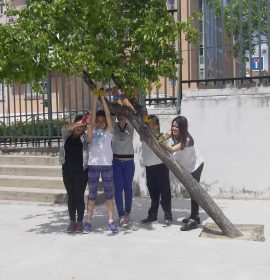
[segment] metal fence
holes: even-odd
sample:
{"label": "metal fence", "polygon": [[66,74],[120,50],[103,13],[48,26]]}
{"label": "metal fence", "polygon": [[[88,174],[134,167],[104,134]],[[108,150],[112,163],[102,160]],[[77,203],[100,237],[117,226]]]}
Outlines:
{"label": "metal fence", "polygon": [[[201,31],[201,39],[195,44],[187,43],[184,39],[184,33],[175,45],[179,53],[179,60],[177,80],[161,79],[162,85],[144,97],[145,106],[170,108],[174,107],[179,113],[181,105],[182,96],[194,90],[238,88],[266,87],[270,86],[270,75],[269,71],[270,59],[269,51],[270,41],[270,0],[196,0],[192,1],[186,0],[168,0],[168,11],[179,20],[183,20],[199,11],[192,24]],[[80,113],[84,114],[91,109],[91,93],[81,77],[67,76],[60,73],[52,73],[40,83],[44,88],[45,94],[41,94],[32,90],[31,84],[24,85],[14,84],[8,86],[0,82],[0,146],[50,146],[59,145],[61,134],[60,130],[63,124],[71,121],[76,114]]]}
{"label": "metal fence", "polygon": [[72,121],[75,115],[79,113],[84,114],[90,110],[91,104],[90,92],[88,88],[81,78],[66,76],[60,73],[53,73],[41,82],[44,88],[44,93],[33,92],[31,84],[22,85],[18,84],[7,85],[0,84],[0,124],[0,142],[1,146],[46,146],[59,145],[61,133],[61,127],[66,123]]}

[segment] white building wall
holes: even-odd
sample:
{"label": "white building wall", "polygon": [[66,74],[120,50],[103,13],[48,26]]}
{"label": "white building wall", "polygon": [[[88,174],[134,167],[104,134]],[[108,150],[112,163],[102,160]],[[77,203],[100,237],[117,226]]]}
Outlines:
{"label": "white building wall", "polygon": [[[258,88],[249,90],[245,89],[239,90],[225,90],[217,92],[216,90],[207,90],[187,93],[188,98],[184,98],[182,104],[182,114],[188,118],[189,124],[189,131],[193,136],[200,151],[205,161],[205,166],[202,174],[201,183],[205,188],[213,197],[234,198],[249,198],[270,199],[270,88]],[[134,188],[136,193],[139,188],[142,196],[147,193],[145,182],[145,174],[141,161],[141,148],[137,135],[134,140],[136,152],[136,170],[134,182]],[[160,115],[161,123],[161,130],[165,132],[169,129],[171,121],[176,115]],[[177,181],[172,180],[171,185],[174,195],[181,195],[186,193],[180,190],[180,185]],[[154,113],[150,109],[150,113]]]}

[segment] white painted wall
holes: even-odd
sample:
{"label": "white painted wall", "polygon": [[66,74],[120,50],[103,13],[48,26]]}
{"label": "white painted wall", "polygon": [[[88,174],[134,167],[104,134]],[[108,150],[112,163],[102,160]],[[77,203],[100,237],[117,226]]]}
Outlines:
{"label": "white painted wall", "polygon": [[[206,90],[190,94],[186,93],[189,97],[183,99],[182,106],[182,114],[188,118],[189,124],[189,131],[193,136],[198,147],[205,161],[205,166],[202,174],[201,183],[213,197],[244,198],[251,198],[270,199],[270,94],[256,92],[252,95],[251,90],[227,91],[225,96],[223,91],[221,96],[217,96],[215,90]],[[141,160],[141,148],[138,136],[136,135],[134,141],[136,152],[135,160],[136,164],[136,169],[134,181],[134,189],[137,194],[140,188],[141,195],[147,194],[144,169]],[[172,119],[177,115],[159,115],[161,122],[161,130],[165,132],[169,129]],[[178,181],[172,180],[171,185],[173,193],[177,195],[183,194],[180,189]],[[152,109],[149,113],[155,113]],[[196,97],[192,97],[195,93]]]}

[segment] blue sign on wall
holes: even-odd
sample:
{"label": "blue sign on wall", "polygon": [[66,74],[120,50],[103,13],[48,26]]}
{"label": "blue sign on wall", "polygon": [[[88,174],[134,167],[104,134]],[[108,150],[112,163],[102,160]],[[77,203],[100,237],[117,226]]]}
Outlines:
{"label": "blue sign on wall", "polygon": [[253,57],[251,59],[250,68],[253,72],[254,71],[264,70],[264,62],[263,57]]}

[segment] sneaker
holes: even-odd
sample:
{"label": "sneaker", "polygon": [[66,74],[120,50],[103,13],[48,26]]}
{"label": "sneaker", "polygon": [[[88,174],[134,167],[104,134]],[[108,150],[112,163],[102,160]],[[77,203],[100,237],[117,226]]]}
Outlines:
{"label": "sneaker", "polygon": [[122,228],[127,228],[128,226],[128,218],[124,215],[125,216],[121,216],[119,219],[119,223]]}
{"label": "sneaker", "polygon": [[198,225],[196,221],[192,219],[189,219],[187,224],[186,222],[180,229],[182,231],[187,231],[195,229],[199,226]]}
{"label": "sneaker", "polygon": [[118,231],[118,229],[114,222],[110,223],[109,224],[108,222],[107,227],[112,233],[117,233]]}
{"label": "sneaker", "polygon": [[142,220],[141,221],[142,224],[149,223],[151,223],[157,221],[157,218],[148,217]]}
{"label": "sneaker", "polygon": [[125,223],[123,225],[124,228],[128,228],[129,226],[129,214],[126,213],[125,216]]}
{"label": "sneaker", "polygon": [[76,222],[75,221],[71,221],[67,229],[67,233],[74,233],[76,228]]}
{"label": "sneaker", "polygon": [[82,233],[83,231],[83,223],[81,222],[77,222],[75,229],[76,233]]}
{"label": "sneaker", "polygon": [[198,216],[194,218],[188,217],[189,218],[185,218],[181,221],[184,223],[188,223],[190,219],[194,220],[198,223],[196,224],[200,224],[201,223],[200,218],[199,216]]}
{"label": "sneaker", "polygon": [[123,215],[124,216],[120,216],[119,219],[119,224],[122,228],[122,226],[124,222],[125,216]]}
{"label": "sneaker", "polygon": [[86,234],[90,233],[92,230],[92,224],[90,223],[85,223],[83,229],[83,233]]}
{"label": "sneaker", "polygon": [[172,223],[172,219],[165,219],[164,222],[166,226],[170,226]]}

